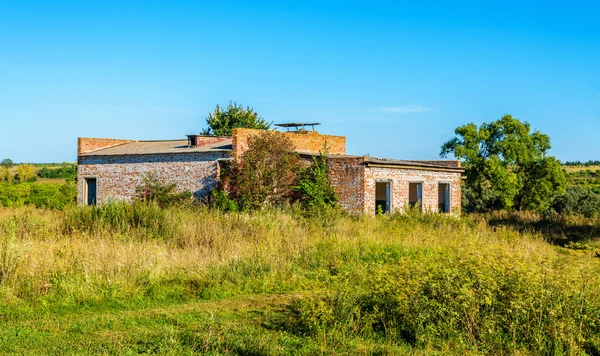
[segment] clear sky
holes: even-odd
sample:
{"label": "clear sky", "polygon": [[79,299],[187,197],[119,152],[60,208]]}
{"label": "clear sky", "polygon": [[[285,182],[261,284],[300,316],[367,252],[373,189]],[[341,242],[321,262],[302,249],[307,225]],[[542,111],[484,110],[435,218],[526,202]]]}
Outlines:
{"label": "clear sky", "polygon": [[530,123],[532,127],[550,135],[553,146],[552,153],[562,160],[600,159],[600,6],[598,2],[510,1],[443,2],[425,1],[125,1],[64,1],[0,0],[0,159],[9,157],[17,162],[75,161],[77,136],[143,139],[171,139],[198,132],[205,126],[205,117],[218,104],[225,105],[231,100],[252,107],[267,120],[276,122],[321,121],[320,132],[347,136],[348,153],[407,159],[437,159],[442,143],[452,137],[454,127],[470,122],[490,122],[508,113]]}

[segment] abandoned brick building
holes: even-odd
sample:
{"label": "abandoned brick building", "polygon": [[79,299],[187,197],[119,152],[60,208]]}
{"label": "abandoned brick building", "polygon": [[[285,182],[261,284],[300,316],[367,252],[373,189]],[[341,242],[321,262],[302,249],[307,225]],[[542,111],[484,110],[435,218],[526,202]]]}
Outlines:
{"label": "abandoned brick building", "polygon": [[[135,196],[135,187],[140,185],[145,174],[152,174],[163,180],[176,183],[179,190],[191,190],[197,198],[205,197],[217,186],[221,163],[240,156],[247,147],[248,139],[260,131],[249,129],[235,129],[231,137],[216,137],[189,135],[187,140],[145,141],[87,138],[78,138],[78,204],[101,204],[112,200],[131,199]],[[346,138],[342,136],[323,135],[314,131],[298,130],[278,133],[290,138],[297,152],[305,156],[318,154],[326,142],[329,152],[327,163],[328,176],[338,195],[341,206],[352,213],[374,214],[379,206],[383,212],[396,211],[419,203],[423,210],[446,212],[459,212],[461,207],[461,195],[460,186],[462,170],[459,161],[426,161],[383,159],[366,156],[346,155]]]}

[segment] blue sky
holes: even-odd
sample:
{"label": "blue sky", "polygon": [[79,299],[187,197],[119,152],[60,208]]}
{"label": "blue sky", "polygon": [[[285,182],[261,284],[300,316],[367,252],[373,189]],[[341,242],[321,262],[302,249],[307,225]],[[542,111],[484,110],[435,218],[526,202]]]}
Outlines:
{"label": "blue sky", "polygon": [[218,104],[225,105],[231,100],[251,106],[265,118],[274,122],[319,121],[321,133],[347,135],[348,153],[409,159],[437,159],[441,144],[452,137],[454,127],[470,122],[479,123],[493,121],[508,113],[530,123],[532,127],[550,135],[553,146],[552,153],[562,160],[600,159],[600,5],[590,2],[518,2],[352,1],[52,1],[0,0],[0,157],[27,162],[75,161],[77,136],[143,139],[173,139],[202,130],[206,116]]}

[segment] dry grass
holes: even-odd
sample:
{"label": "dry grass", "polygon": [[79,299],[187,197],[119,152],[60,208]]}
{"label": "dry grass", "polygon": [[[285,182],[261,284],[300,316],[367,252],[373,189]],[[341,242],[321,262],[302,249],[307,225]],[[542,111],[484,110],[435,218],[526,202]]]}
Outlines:
{"label": "dry grass", "polygon": [[[142,205],[131,206],[118,205],[99,209],[81,208],[53,211],[30,208],[0,209],[0,299],[7,313],[14,308],[21,314],[10,317],[23,322],[27,312],[77,312],[80,308],[132,310],[153,306],[162,308],[200,299],[215,299],[283,293],[303,295],[323,291],[335,293],[352,280],[352,286],[364,285],[361,290],[374,287],[370,284],[375,277],[384,279],[399,272],[409,286],[412,278],[426,278],[432,270],[450,271],[458,276],[464,273],[473,274],[486,283],[499,279],[493,288],[500,288],[501,278],[511,278],[529,299],[521,306],[528,317],[536,315],[530,302],[538,289],[548,288],[552,296],[568,299],[572,292],[586,297],[590,305],[600,305],[600,297],[592,286],[600,284],[600,263],[589,250],[576,251],[549,245],[541,234],[500,226],[490,227],[484,218],[456,218],[440,215],[399,215],[379,217],[335,217],[307,220],[292,212],[273,211],[227,214],[202,208],[173,208],[162,210]],[[299,337],[292,329],[274,329],[276,333],[290,333],[301,339],[307,337],[321,347],[328,337],[338,337],[337,347],[356,339],[371,346],[389,343],[375,334],[341,333],[335,329]],[[476,350],[477,339],[455,342],[451,337],[449,343],[415,344],[417,350]],[[573,330],[572,350],[580,350],[583,343]],[[555,307],[570,313],[572,305],[565,303]],[[394,347],[401,347],[407,341],[395,336]],[[589,315],[588,323],[600,323],[596,315]],[[477,302],[467,289],[447,293],[466,293]],[[125,342],[116,349],[118,353],[127,350]],[[515,303],[521,303],[518,295],[514,295]],[[580,327],[565,323],[574,330]]]}
{"label": "dry grass", "polygon": [[600,170],[600,166],[563,166],[567,173],[576,172],[588,170],[594,171]]}
{"label": "dry grass", "polygon": [[66,179],[62,178],[40,178],[38,177],[36,181],[33,183],[40,184],[64,184],[68,181]]}

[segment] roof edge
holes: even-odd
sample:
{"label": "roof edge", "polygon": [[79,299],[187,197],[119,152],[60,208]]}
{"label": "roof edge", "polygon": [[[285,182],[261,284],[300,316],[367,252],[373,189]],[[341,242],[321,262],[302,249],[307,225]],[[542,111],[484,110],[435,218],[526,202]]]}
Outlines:
{"label": "roof edge", "polygon": [[459,167],[453,167],[441,165],[437,165],[427,164],[415,162],[408,162],[404,163],[398,162],[369,162],[368,160],[364,162],[367,167],[396,168],[409,168],[419,170],[428,170],[441,171],[462,173],[466,169]]}

